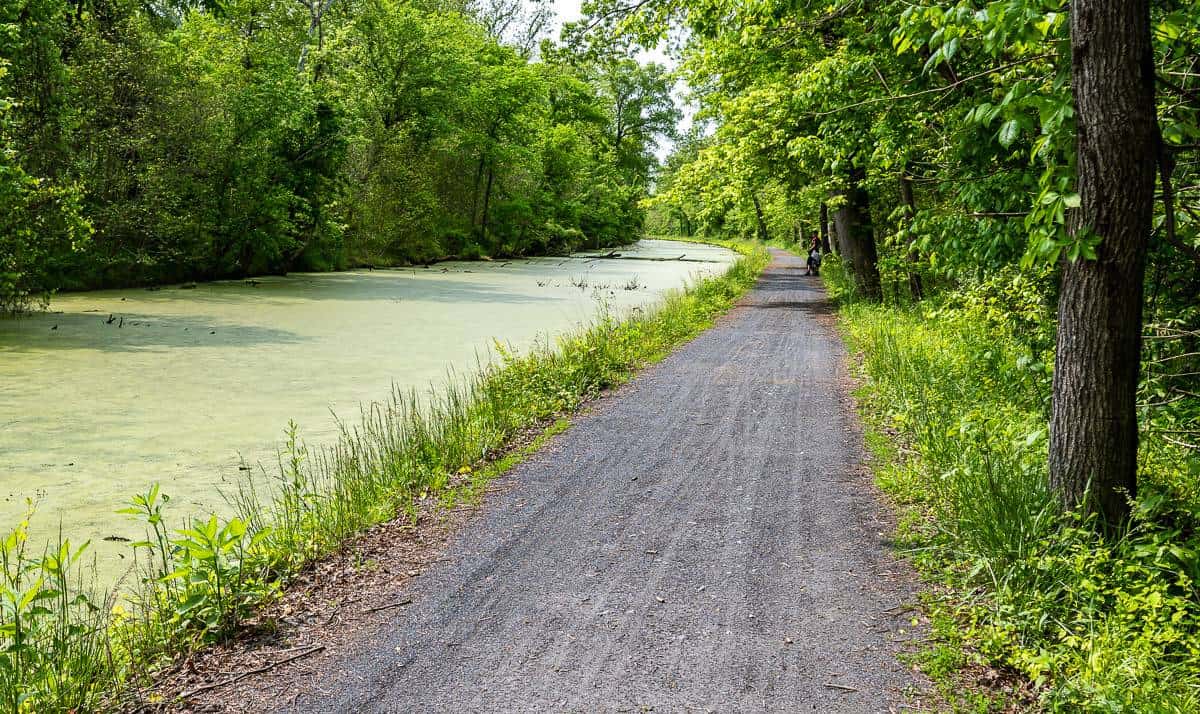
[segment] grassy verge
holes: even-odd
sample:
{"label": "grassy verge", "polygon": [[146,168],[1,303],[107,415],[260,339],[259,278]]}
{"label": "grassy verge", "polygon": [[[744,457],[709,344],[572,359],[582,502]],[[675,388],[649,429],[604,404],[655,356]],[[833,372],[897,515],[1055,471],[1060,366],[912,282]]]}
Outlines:
{"label": "grassy verge", "polygon": [[82,561],[85,548],[66,544],[37,556],[24,537],[27,523],[18,524],[0,547],[0,708],[14,712],[87,711],[133,705],[124,698],[149,675],[206,643],[232,636],[254,611],[277,596],[297,572],[367,527],[415,512],[420,498],[457,498],[455,486],[465,481],[477,488],[526,453],[511,446],[528,429],[553,422],[550,431],[564,427],[552,417],[571,411],[600,392],[628,380],[638,369],[703,331],[753,284],[769,258],[761,246],[725,244],[743,255],[725,275],[706,279],[671,294],[655,308],[623,319],[603,315],[593,326],[519,355],[497,345],[499,360],[427,399],[395,392],[388,401],[365,407],[359,424],[344,427],[340,440],[331,447],[309,450],[291,427],[274,485],[260,492],[246,486],[234,499],[237,516],[193,518],[181,529],[169,528],[169,500],[156,486],[135,498],[126,512],[145,521],[147,540],[133,544],[137,581],[119,593],[90,593]]}
{"label": "grassy verge", "polygon": [[[928,604],[936,640],[920,659],[958,711],[983,711],[1025,706],[1053,711],[1200,712],[1200,508],[1196,507],[1196,457],[1147,432],[1143,437],[1136,517],[1120,539],[1103,540],[1075,515],[1061,512],[1047,486],[1047,427],[1053,352],[1053,319],[1027,296],[1038,294],[1025,275],[1000,275],[918,307],[897,308],[843,300],[840,318],[850,349],[861,356],[860,405],[877,460],[877,483],[906,509],[898,535],[933,588]],[[1002,685],[972,692],[961,687],[964,668]],[[845,294],[845,278],[835,259],[822,271],[834,292]]]}

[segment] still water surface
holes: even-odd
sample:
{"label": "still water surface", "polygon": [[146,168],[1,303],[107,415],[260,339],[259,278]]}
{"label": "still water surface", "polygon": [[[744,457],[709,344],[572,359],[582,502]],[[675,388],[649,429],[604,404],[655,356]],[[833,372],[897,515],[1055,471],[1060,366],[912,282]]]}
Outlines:
{"label": "still water surface", "polygon": [[227,510],[219,490],[234,491],[243,461],[273,468],[286,423],[296,420],[308,445],[327,443],[336,438],[338,418],[353,422],[362,403],[386,398],[392,387],[422,388],[445,379],[449,370],[470,371],[497,338],[520,349],[591,320],[604,303],[619,312],[646,306],[696,277],[723,272],[735,254],[712,246],[646,240],[621,253],[624,257],[671,258],[686,255],[687,261],[563,258],[441,264],[426,268],[305,274],[203,284],[191,289],[101,291],[57,296],[46,313],[0,321],[0,526],[6,530],[22,516],[27,498],[38,502],[31,541],[46,540],[59,530],[75,542],[91,539],[104,578],[118,573],[128,546],[103,538],[141,538],[140,526],[115,511],[156,480],[172,498],[174,515]]}

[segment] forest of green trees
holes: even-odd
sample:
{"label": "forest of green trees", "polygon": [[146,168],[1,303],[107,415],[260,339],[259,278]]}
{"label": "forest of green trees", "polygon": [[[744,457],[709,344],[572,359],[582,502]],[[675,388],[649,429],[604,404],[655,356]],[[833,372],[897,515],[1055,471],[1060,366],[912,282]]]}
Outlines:
{"label": "forest of green trees", "polygon": [[[1067,504],[1082,502],[1087,478],[1097,481],[1089,496],[1111,521],[1121,521],[1130,507],[1113,489],[1135,492],[1136,426],[1133,408],[1142,333],[1146,329],[1176,338],[1151,341],[1159,406],[1178,418],[1178,409],[1196,409],[1190,383],[1200,311],[1200,161],[1200,3],[1180,3],[1124,4],[1119,17],[1092,10],[1073,32],[1066,2],[1015,0],[999,2],[919,3],[671,2],[596,4],[593,23],[653,44],[680,23],[689,31],[684,71],[716,132],[682,138],[660,181],[659,210],[677,229],[785,239],[817,234],[842,257],[860,297],[917,302],[932,288],[956,288],[985,276],[1011,275],[1032,278],[1029,295],[1059,312],[1057,378],[1066,380],[1055,396],[1074,390],[1074,400],[1059,399],[1052,439],[1064,435],[1050,456]],[[1109,43],[1094,50],[1112,63],[1088,62],[1086,31]]]}
{"label": "forest of green trees", "polygon": [[462,257],[554,252],[626,242],[640,231],[644,195],[656,140],[673,132],[677,115],[665,69],[614,56],[583,59],[539,41],[550,18],[548,7],[527,7],[518,0],[463,1],[323,0],[265,3],[254,0],[14,0],[0,7],[0,308],[16,308],[51,291]]}
{"label": "forest of green trees", "polygon": [[[581,19],[547,42],[548,5],[514,0],[5,0],[0,9],[0,313],[26,309],[54,291],[485,256],[543,254],[626,243],[648,232],[805,245],[815,237],[831,254],[822,273],[841,307],[842,327],[862,377],[861,408],[878,453],[878,481],[907,510],[897,537],[935,587],[926,604],[942,654],[923,661],[925,672],[962,668],[968,653],[1016,690],[1013,706],[1068,711],[1195,711],[1200,709],[1200,0],[587,0]],[[676,71],[631,59],[636,48],[669,47],[681,61]],[[698,111],[687,133],[670,95],[680,80]],[[675,143],[661,167],[653,152],[665,137]]]}
{"label": "forest of green trees", "polygon": [[828,278],[847,303],[843,324],[872,381],[865,400],[914,459],[900,470],[920,474],[906,492],[934,513],[921,549],[945,561],[935,572],[960,586],[967,641],[1049,689],[1042,702],[1073,711],[1195,711],[1200,647],[1200,232],[1200,3],[1097,0],[830,1],[596,0],[578,34],[682,44],[683,70],[708,129],[681,138],[659,181],[654,224],[681,233],[730,233],[788,242],[817,237],[838,255]]}

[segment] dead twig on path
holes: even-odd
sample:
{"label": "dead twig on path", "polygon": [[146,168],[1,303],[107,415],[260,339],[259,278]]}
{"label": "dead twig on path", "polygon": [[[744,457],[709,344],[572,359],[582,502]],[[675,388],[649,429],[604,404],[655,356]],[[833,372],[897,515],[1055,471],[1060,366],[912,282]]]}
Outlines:
{"label": "dead twig on path", "polygon": [[407,598],[391,603],[367,609],[363,611],[363,614],[367,614],[376,612],[397,607],[405,606],[410,604],[414,601],[410,598]]}
{"label": "dead twig on path", "polygon": [[181,700],[186,700],[202,692],[232,684],[254,674],[260,674],[293,661],[325,649],[325,645],[316,645],[304,651],[279,661],[267,664],[262,667],[245,671],[230,678],[198,687],[179,695]]}

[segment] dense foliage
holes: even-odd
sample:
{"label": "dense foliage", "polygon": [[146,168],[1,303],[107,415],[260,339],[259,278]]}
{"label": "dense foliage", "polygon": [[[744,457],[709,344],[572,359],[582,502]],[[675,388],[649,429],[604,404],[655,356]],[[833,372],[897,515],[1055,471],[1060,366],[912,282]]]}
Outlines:
{"label": "dense foliage", "polygon": [[[1137,483],[1116,494],[1132,517],[1116,531],[1083,512],[1066,513],[1047,460],[1050,415],[1080,395],[1103,393],[1114,385],[1098,359],[1093,381],[1079,380],[1072,396],[1051,387],[1056,362],[1088,363],[1094,344],[1070,353],[1056,349],[1062,276],[1089,262],[1114,273],[1141,258],[1113,253],[1085,219],[1088,205],[1080,168],[1081,124],[1073,72],[1088,53],[1073,52],[1073,10],[1132,7],[1115,2],[1068,3],[1062,0],[846,1],[596,0],[576,32],[594,42],[683,38],[681,56],[705,129],[682,141],[658,178],[651,225],[665,232],[758,236],[795,243],[819,235],[840,255],[828,270],[845,302],[858,304],[845,315],[854,342],[866,354],[868,408],[904,445],[896,460],[912,474],[904,486],[928,518],[929,569],[954,584],[964,642],[981,648],[989,663],[1014,667],[1034,681],[1042,704],[1071,710],[1188,711],[1196,707],[1200,598],[1197,594],[1200,461],[1200,172],[1200,2],[1151,2],[1148,12],[1156,101],[1146,105],[1162,136],[1140,161],[1157,169],[1153,222],[1138,239],[1148,245],[1141,330],[1144,336],[1137,396]],[[1126,329],[1092,312],[1088,333],[1105,339]],[[1109,443],[1112,456],[1132,445]]]}
{"label": "dense foliage", "polygon": [[49,291],[367,264],[559,251],[628,242],[640,232],[644,190],[656,140],[674,130],[675,114],[664,69],[610,56],[585,60],[547,44],[539,61],[531,50],[546,16],[511,2],[355,0],[271,3],[260,0],[148,3],[125,0],[11,0],[0,9],[0,307],[16,308]]}
{"label": "dense foliage", "polygon": [[[1068,216],[1079,200],[1074,183],[1075,121],[1071,95],[1066,3],[1022,0],[946,2],[820,3],[777,1],[746,4],[713,0],[685,3],[662,0],[623,14],[620,4],[596,2],[597,24],[652,41],[666,32],[673,18],[690,31],[682,65],[712,132],[679,145],[679,156],[669,160],[656,201],[676,229],[753,235],[765,229],[773,239],[816,234],[822,203],[835,213],[850,188],[863,187],[885,293],[896,302],[910,299],[910,273],[951,288],[964,279],[1016,264],[1030,271],[1068,257],[1094,255],[1096,237],[1067,231]],[[1200,147],[1200,77],[1195,66],[1200,3],[1157,3],[1154,14],[1162,150],[1163,182],[1151,248],[1151,322],[1173,319],[1200,290],[1200,201],[1195,154]]]}
{"label": "dense foliage", "polygon": [[[863,386],[859,393],[878,458],[880,485],[908,509],[899,538],[928,577],[943,585],[926,600],[938,637],[919,662],[938,681],[946,697],[966,711],[1033,703],[1051,711],[1188,712],[1200,707],[1200,600],[1195,593],[1200,577],[1200,460],[1183,457],[1169,441],[1144,439],[1141,457],[1143,492],[1130,527],[1116,540],[1097,535],[1089,519],[1061,516],[1048,487],[1046,449],[1054,324],[1030,276],[1012,268],[903,309],[856,301],[842,310],[849,345],[863,356]],[[1026,679],[1031,685],[988,693],[965,689],[954,678],[956,668],[982,665]],[[848,288],[836,259],[823,271],[843,290]]]}

